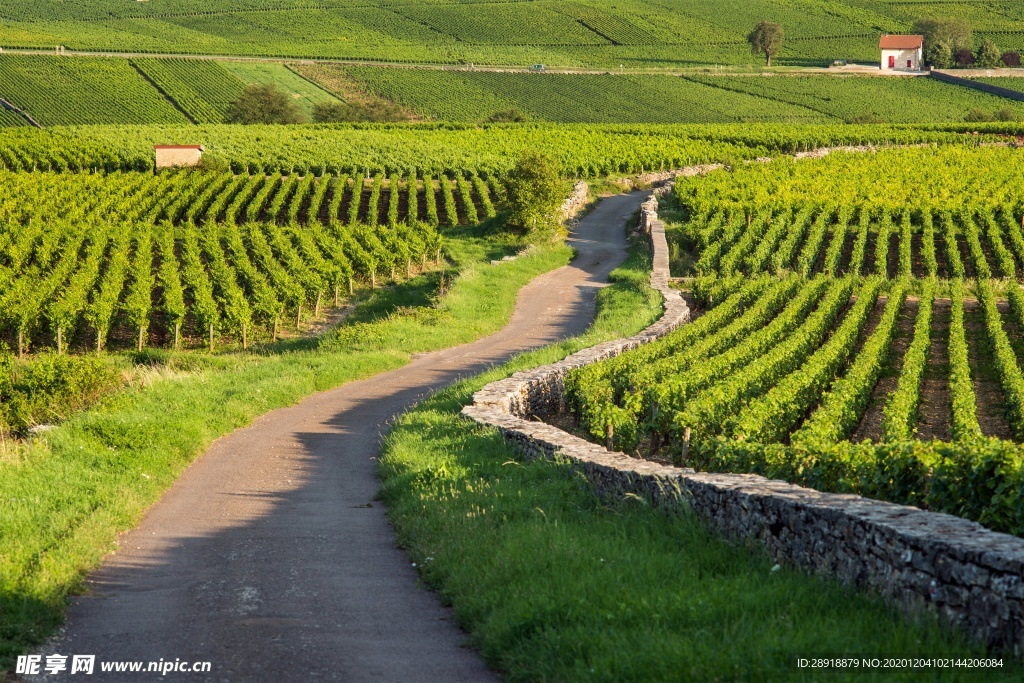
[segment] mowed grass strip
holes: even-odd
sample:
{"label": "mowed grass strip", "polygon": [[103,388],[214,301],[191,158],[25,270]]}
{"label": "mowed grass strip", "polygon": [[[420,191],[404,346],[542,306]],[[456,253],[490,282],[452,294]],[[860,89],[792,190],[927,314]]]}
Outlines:
{"label": "mowed grass strip", "polygon": [[[647,288],[642,260],[635,258],[612,274],[619,282],[600,292],[598,321],[586,335],[521,357],[501,367],[440,392],[401,417],[386,441],[380,468],[389,514],[424,581],[452,604],[458,620],[488,662],[510,681],[612,681],[965,680],[963,671],[911,670],[833,670],[807,675],[796,667],[797,656],[982,654],[939,624],[931,617],[907,618],[881,599],[787,567],[777,569],[764,551],[726,541],[709,532],[694,516],[667,514],[632,496],[618,501],[598,501],[582,474],[564,462],[522,461],[494,429],[475,426],[458,415],[481,386],[519,370],[550,362],[598,341],[636,332],[658,315],[658,297]],[[1020,680],[1020,663],[1007,661],[1003,669],[985,671],[984,680]]]}
{"label": "mowed grass strip", "polygon": [[536,250],[521,258],[494,266],[485,263],[508,252],[508,243],[448,235],[448,251],[460,271],[447,295],[431,308],[426,308],[437,288],[437,274],[417,277],[388,291],[377,292],[353,317],[354,322],[317,340],[302,340],[246,354],[166,353],[142,387],[121,392],[30,442],[0,449],[0,655],[0,675],[26,647],[42,642],[60,623],[67,595],[80,588],[84,575],[114,549],[116,534],[135,526],[146,509],[212,441],[275,408],[290,405],[310,394],[401,366],[415,353],[466,343],[501,328],[510,317],[518,290],[538,274],[568,263],[572,250],[563,246]]}

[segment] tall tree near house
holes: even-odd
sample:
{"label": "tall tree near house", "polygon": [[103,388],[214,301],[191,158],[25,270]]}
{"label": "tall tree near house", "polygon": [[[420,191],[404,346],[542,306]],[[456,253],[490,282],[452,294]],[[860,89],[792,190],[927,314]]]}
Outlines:
{"label": "tall tree near house", "polygon": [[784,32],[780,25],[767,20],[761,20],[746,38],[754,54],[764,54],[766,58],[766,65],[770,67],[772,58],[780,52],[784,41]]}

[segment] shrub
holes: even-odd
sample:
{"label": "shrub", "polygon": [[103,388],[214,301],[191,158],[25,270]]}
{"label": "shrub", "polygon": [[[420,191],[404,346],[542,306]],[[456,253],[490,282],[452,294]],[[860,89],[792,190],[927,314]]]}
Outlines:
{"label": "shrub", "polygon": [[229,123],[246,124],[292,124],[304,122],[305,117],[293,101],[274,84],[261,85],[255,84],[246,87],[240,96],[229,105],[226,118]]}
{"label": "shrub", "polygon": [[508,221],[510,226],[527,232],[534,240],[553,239],[562,235],[563,231],[560,207],[568,192],[568,184],[561,176],[557,161],[541,153],[531,152],[522,156],[510,174],[508,184],[508,203],[511,210]]}
{"label": "shrub", "polygon": [[954,55],[956,66],[964,68],[973,66],[976,60],[974,53],[970,49],[964,48],[956,51]]}
{"label": "shrub", "polygon": [[936,68],[948,68],[954,65],[954,57],[953,52],[948,43],[940,41],[928,47],[925,54],[927,63]]}
{"label": "shrub", "polygon": [[0,431],[24,433],[33,426],[60,420],[98,400],[104,393],[119,386],[118,376],[103,359],[93,356],[78,356],[43,354],[27,361],[15,361],[0,350]]}
{"label": "shrub", "polygon": [[1001,59],[1002,55],[997,45],[989,39],[985,39],[980,46],[976,55],[975,65],[982,68],[995,68],[1001,66]]}
{"label": "shrub", "polygon": [[515,108],[497,112],[496,112],[489,117],[487,121],[491,123],[499,123],[524,122],[528,120],[527,116],[522,112]]}
{"label": "shrub", "polygon": [[1021,63],[1021,57],[1019,53],[1015,51],[1007,51],[1002,54],[1001,59],[1002,64],[1007,67],[1012,68],[1020,67]]}

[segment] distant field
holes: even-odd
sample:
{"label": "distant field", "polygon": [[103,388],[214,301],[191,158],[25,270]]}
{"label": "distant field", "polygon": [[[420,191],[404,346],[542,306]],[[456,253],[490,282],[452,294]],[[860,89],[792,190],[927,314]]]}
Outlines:
{"label": "distant field", "polygon": [[240,95],[245,85],[244,81],[228,71],[219,62],[182,59],[138,59],[131,62],[150,79],[197,123],[224,123],[228,105]]}
{"label": "distant field", "polygon": [[891,2],[884,0],[653,0],[539,0],[528,2],[406,0],[402,3],[365,0],[347,4],[286,0],[270,3],[265,0],[152,0],[145,2],[111,0],[71,3],[64,0],[6,0],[0,10],[0,34],[4,46],[51,47],[60,43],[76,49],[370,59],[420,62],[572,65],[606,67],[675,67],[699,64],[755,65],[744,38],[756,22],[764,17],[782,23],[788,40],[778,61],[783,64],[823,64],[835,59],[875,62],[879,33],[906,32],[917,17],[963,17],[971,22],[978,40],[990,36],[1004,49],[1024,49],[1024,5],[1008,1]]}
{"label": "distant field", "polygon": [[967,88],[945,84],[928,78],[889,78],[854,76],[840,77],[797,76],[748,77],[688,76],[691,80],[733,92],[741,92],[776,101],[800,106],[847,121],[870,120],[891,123],[907,123],[937,121],[961,121],[967,111],[974,109],[989,111],[1009,109],[1019,118],[1024,118],[1024,104]]}
{"label": "distant field", "polygon": [[603,76],[406,70],[377,67],[348,67],[343,70],[375,93],[394,100],[424,115],[441,120],[482,121],[498,111],[516,108],[534,120],[560,122],[698,123],[757,122],[811,123],[832,120],[873,120],[895,123],[962,121],[966,111],[1009,109],[1024,119],[1024,104],[924,78],[885,78],[854,76],[771,76],[728,77],[707,75],[680,77],[649,75]]}
{"label": "distant field", "polygon": [[295,102],[308,117],[312,116],[313,105],[322,102],[338,101],[334,95],[298,75],[282,64],[266,63],[232,62],[219,62],[227,71],[246,85],[254,83],[265,84],[273,83],[290,95]]}
{"label": "distant field", "polygon": [[70,57],[50,57],[1,55],[0,60],[0,97],[27,111],[43,125],[135,123],[183,123],[187,120],[124,59],[82,59]]}
{"label": "distant field", "polygon": [[471,122],[485,120],[496,112],[516,108],[534,120],[558,122],[611,123],[683,123],[770,122],[780,121],[798,123],[825,122],[829,117],[806,108],[739,93],[727,92],[672,76],[571,75],[407,70],[372,67],[353,67],[345,70],[373,92],[435,119]]}
{"label": "distant field", "polygon": [[[601,75],[508,73],[493,71],[459,71],[323,64],[316,65],[174,58],[110,58],[9,55],[0,55],[0,96],[28,112],[44,126],[116,123],[223,123],[229,105],[248,83],[273,83],[285,91],[310,119],[317,102],[390,100],[401,105],[412,118],[469,123],[486,122],[497,113],[515,109],[532,121],[563,123],[826,123],[835,121],[913,123],[962,121],[966,112],[1009,109],[1024,121],[1024,104],[931,79],[822,75],[794,76],[753,76],[618,74],[613,71]],[[0,119],[0,126],[24,125],[9,113]],[[1009,88],[1024,79],[994,79]]]}

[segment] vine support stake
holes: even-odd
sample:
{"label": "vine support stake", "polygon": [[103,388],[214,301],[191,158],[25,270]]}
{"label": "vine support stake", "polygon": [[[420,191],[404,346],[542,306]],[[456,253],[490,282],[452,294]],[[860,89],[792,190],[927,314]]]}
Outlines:
{"label": "vine support stake", "polygon": [[614,430],[613,425],[609,422],[606,426],[606,449],[610,451],[614,451]]}
{"label": "vine support stake", "polygon": [[211,322],[209,326],[209,349],[210,353],[214,353],[214,323]]}
{"label": "vine support stake", "polygon": [[686,427],[683,434],[682,445],[679,458],[675,465],[679,467],[684,466],[687,461],[690,443],[691,433],[691,427]]}
{"label": "vine support stake", "polygon": [[59,356],[63,353],[63,348],[62,327],[58,325],[57,330],[57,352]]}
{"label": "vine support stake", "polygon": [[181,323],[176,321],[174,332],[174,349],[178,351],[180,344],[180,333]]}

